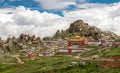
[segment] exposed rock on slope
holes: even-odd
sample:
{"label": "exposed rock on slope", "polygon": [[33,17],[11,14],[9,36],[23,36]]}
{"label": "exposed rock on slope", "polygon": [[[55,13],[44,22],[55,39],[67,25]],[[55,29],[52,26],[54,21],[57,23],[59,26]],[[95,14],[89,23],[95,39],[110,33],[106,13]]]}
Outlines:
{"label": "exposed rock on slope", "polygon": [[70,24],[70,27],[66,30],[65,31],[61,30],[62,31],[58,30],[54,36],[54,38],[62,38],[71,37],[77,35],[88,37],[93,37],[95,39],[100,39],[102,35],[106,36],[110,36],[110,38],[117,39],[119,38],[119,36],[112,32],[108,32],[102,31],[98,28],[94,26],[90,26],[86,23],[81,20],[78,20]]}

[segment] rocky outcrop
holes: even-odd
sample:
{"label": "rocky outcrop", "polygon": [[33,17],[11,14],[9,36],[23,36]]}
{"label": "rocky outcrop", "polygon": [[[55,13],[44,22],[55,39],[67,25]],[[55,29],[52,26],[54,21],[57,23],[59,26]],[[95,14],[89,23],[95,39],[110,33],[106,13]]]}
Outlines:
{"label": "rocky outcrop", "polygon": [[18,51],[19,50],[28,49],[32,47],[36,47],[35,46],[37,43],[40,48],[41,44],[40,46],[41,41],[40,37],[36,37],[35,35],[31,35],[31,36],[27,34],[22,34],[18,37],[12,36],[13,37],[8,37],[7,40],[4,40],[0,39],[0,50],[3,50],[4,52],[5,53]]}
{"label": "rocky outcrop", "polygon": [[105,37],[106,36],[109,36],[114,39],[120,38],[119,37],[119,36],[112,32],[101,31],[100,29],[94,26],[89,26],[88,23],[86,23],[81,20],[78,20],[70,24],[70,27],[66,30],[65,31],[61,30],[62,31],[58,30],[54,36],[56,38],[60,37],[58,38],[62,37],[60,38],[71,37],[77,35],[88,37],[91,37],[95,39],[100,39],[103,33]]}

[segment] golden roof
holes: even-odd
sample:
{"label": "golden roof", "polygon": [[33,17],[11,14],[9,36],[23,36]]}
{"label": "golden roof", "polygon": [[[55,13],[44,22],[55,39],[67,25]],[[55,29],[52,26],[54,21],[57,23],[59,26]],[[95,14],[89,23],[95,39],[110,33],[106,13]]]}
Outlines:
{"label": "golden roof", "polygon": [[82,41],[86,39],[85,37],[76,36],[73,38],[69,40],[71,41]]}
{"label": "golden roof", "polygon": [[82,38],[79,36],[75,36],[75,38]]}

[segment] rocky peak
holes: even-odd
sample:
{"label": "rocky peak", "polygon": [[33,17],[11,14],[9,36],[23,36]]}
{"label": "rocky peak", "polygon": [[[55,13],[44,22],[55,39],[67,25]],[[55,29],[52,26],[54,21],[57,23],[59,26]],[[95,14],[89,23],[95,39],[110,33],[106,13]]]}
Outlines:
{"label": "rocky peak", "polygon": [[78,20],[70,24],[69,31],[70,32],[78,32],[82,30],[83,29],[88,27],[88,24],[83,22],[82,20]]}
{"label": "rocky peak", "polygon": [[60,30],[57,30],[56,35],[58,35],[62,32]]}
{"label": "rocky peak", "polygon": [[61,32],[59,31],[58,30],[54,36],[55,38],[59,38],[72,37],[76,35],[76,34],[81,36],[90,37],[91,37],[97,40],[101,38],[103,33],[104,35],[105,33],[105,36],[113,37],[117,39],[119,36],[111,32],[107,33],[109,32],[102,31],[98,28],[94,26],[90,26],[86,23],[81,20],[76,20],[75,22],[71,23],[69,28],[66,30]]}

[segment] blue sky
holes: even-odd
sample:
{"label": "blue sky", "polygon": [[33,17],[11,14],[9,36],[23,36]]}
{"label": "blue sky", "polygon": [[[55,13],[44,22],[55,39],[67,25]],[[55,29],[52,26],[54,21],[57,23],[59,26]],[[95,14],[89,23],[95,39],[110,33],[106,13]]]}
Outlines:
{"label": "blue sky", "polygon": [[104,3],[108,4],[116,2],[119,2],[120,0],[90,0],[91,3]]}
{"label": "blue sky", "polygon": [[[41,12],[47,11],[48,12],[58,14],[62,16],[62,11],[65,10],[72,10],[77,8],[75,7],[76,5],[72,5],[72,4],[65,8],[61,9],[56,9],[58,10],[54,9],[47,9],[43,8],[40,2],[43,0],[35,0],[37,1],[33,0],[0,0],[0,8],[8,8],[12,7],[15,8],[13,7],[23,6],[32,10],[39,10]],[[95,3],[99,4],[97,3],[102,4],[110,4],[115,3],[120,1],[120,0],[82,0],[84,2],[79,1],[81,0],[77,0],[76,1],[77,4],[91,3]]]}

